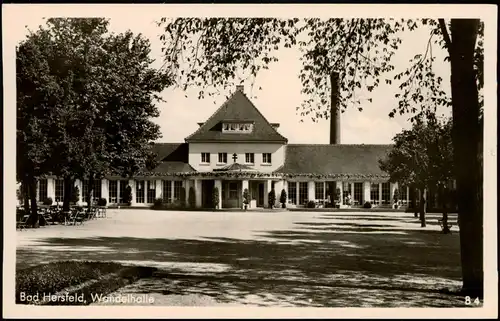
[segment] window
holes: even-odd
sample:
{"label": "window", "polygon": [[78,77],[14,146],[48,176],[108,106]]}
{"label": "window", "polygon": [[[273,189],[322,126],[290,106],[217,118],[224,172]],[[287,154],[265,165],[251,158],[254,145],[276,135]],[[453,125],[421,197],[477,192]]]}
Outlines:
{"label": "window", "polygon": [[254,164],[254,153],[246,153],[245,156],[245,162],[248,164]]}
{"label": "window", "polygon": [[182,181],[174,181],[174,200],[180,200],[182,185]]}
{"label": "window", "polygon": [[262,163],[265,164],[271,164],[271,153],[263,153],[262,156]]}
{"label": "window", "polygon": [[87,197],[89,190],[89,180],[83,180],[82,183],[82,192],[81,197],[83,202],[87,202]]}
{"label": "window", "polygon": [[47,190],[47,179],[41,179],[39,180],[38,189],[38,201],[41,202],[45,201],[48,197]]}
{"label": "window", "polygon": [[379,184],[377,183],[372,183],[370,186],[370,197],[372,204],[379,204]]}
{"label": "window", "polygon": [[118,181],[116,180],[109,180],[109,203],[117,203],[118,184]]}
{"label": "window", "polygon": [[344,200],[348,195],[350,195],[352,199],[352,196],[351,183],[349,182],[344,182],[342,183],[343,189],[343,196]]}
{"label": "window", "polygon": [[222,164],[226,164],[227,162],[227,153],[219,153],[218,156],[218,163]]}
{"label": "window", "polygon": [[225,133],[251,133],[253,129],[253,124],[249,123],[224,123],[222,127],[222,131]]}
{"label": "window", "polygon": [[296,182],[290,181],[288,181],[288,203],[297,205],[297,193]]}
{"label": "window", "polygon": [[418,207],[420,202],[418,201],[420,200],[419,196],[419,191],[413,187],[410,187],[409,190],[409,207],[411,208]]}
{"label": "window", "polygon": [[154,203],[154,201],[156,197],[156,182],[153,180],[148,180],[147,183],[147,203]]}
{"label": "window", "polygon": [[357,183],[354,183],[354,192],[353,199],[355,202],[355,204],[362,205],[363,201],[363,183],[359,182],[355,182]]}
{"label": "window", "polygon": [[102,184],[100,179],[98,180],[94,180],[93,185],[93,190],[94,188],[93,195],[93,201],[97,202],[98,200],[102,198],[102,193],[101,188],[102,190]]}
{"label": "window", "polygon": [[119,189],[120,190],[119,197],[119,203],[123,204],[124,202],[125,204],[124,197],[126,193],[126,189],[129,184],[129,181],[125,180],[120,180]]}
{"label": "window", "polygon": [[172,199],[172,181],[168,180],[164,180],[163,183],[163,190],[162,195],[163,201],[167,203],[171,203]]}
{"label": "window", "polygon": [[[93,189],[92,192],[92,196],[91,201],[95,202],[101,198],[101,180],[94,180],[92,184]],[[82,194],[81,196],[84,202],[88,201],[87,200],[87,196],[89,192],[89,180],[87,179],[82,181]]]}
{"label": "window", "polygon": [[324,188],[325,183],[323,182],[315,182],[315,199],[318,200],[324,200],[325,198],[325,186]]}
{"label": "window", "polygon": [[329,181],[325,183],[326,185],[326,197],[329,202],[333,202],[336,196],[336,182],[334,181]]}
{"label": "window", "polygon": [[408,203],[407,201],[408,195],[408,191],[406,186],[398,186],[399,196],[399,198],[400,204],[405,205],[409,204]]}
{"label": "window", "polygon": [[63,202],[64,200],[64,179],[56,179],[55,182],[55,202]]}
{"label": "window", "polygon": [[145,185],[145,181],[143,180],[139,181],[136,181],[136,203],[144,203],[145,201],[145,191],[144,193]]}
{"label": "window", "polygon": [[306,204],[306,203],[308,200],[308,183],[306,182],[299,182],[299,204],[302,205]]}
{"label": "window", "polygon": [[390,187],[390,183],[388,182],[384,182],[386,183],[382,183],[382,198],[383,204],[390,204],[391,202]]}
{"label": "window", "polygon": [[232,199],[238,199],[238,186],[236,182],[230,182],[229,185],[229,198]]}
{"label": "window", "polygon": [[201,163],[208,164],[210,163],[210,153],[201,153]]}

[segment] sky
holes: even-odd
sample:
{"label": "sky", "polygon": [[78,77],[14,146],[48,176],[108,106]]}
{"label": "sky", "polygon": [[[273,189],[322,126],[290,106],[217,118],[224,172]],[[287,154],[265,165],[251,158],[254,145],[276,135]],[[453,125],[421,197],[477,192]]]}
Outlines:
{"label": "sky", "polygon": [[[245,92],[265,117],[272,123],[280,123],[279,132],[288,138],[289,143],[322,144],[329,144],[329,120],[313,122],[308,118],[302,118],[296,112],[296,107],[300,105],[303,99],[300,93],[301,85],[298,76],[301,65],[299,60],[300,52],[293,48],[278,52],[279,62],[273,64],[269,70],[261,71],[256,78],[252,92],[250,83],[245,83]],[[359,112],[356,108],[349,108],[341,117],[341,143],[350,144],[387,144],[392,142],[392,137],[403,129],[411,126],[407,115],[389,118],[388,114],[398,101],[394,97],[397,87],[383,84],[372,93],[373,102],[363,105],[363,111]],[[195,91],[184,92],[180,89],[168,88],[161,94],[165,101],[158,104],[161,116],[153,121],[160,125],[162,136],[158,142],[183,142],[185,138],[198,128],[197,123],[205,121],[224,101],[226,93],[216,98],[212,97],[199,100]],[[110,31],[123,32],[129,29],[135,33],[141,33],[151,41],[151,55],[156,60],[155,65],[160,66],[162,63],[160,35],[162,30],[154,23],[163,16],[161,12],[151,10],[132,19],[126,15],[109,12],[102,16],[110,19]],[[429,31],[424,29],[402,34],[403,43],[393,59],[397,71],[406,69],[409,59],[418,53],[425,53]],[[44,17],[50,17],[46,11],[36,12],[21,16],[9,30],[10,35],[18,42],[24,39],[29,29],[36,29],[40,24],[45,25]],[[444,52],[434,46],[434,53],[438,58],[435,63],[436,73],[449,80],[449,64],[443,61]],[[445,81],[445,90],[449,92],[449,84]],[[442,110],[447,116],[451,110]],[[256,90],[259,86],[263,90]]]}

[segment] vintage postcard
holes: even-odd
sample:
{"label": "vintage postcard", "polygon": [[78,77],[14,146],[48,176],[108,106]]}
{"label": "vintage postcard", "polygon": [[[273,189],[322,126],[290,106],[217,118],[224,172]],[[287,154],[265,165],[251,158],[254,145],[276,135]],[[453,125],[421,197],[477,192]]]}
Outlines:
{"label": "vintage postcard", "polygon": [[253,5],[124,5],[24,5],[2,4],[4,87],[4,250],[3,301],[5,317],[122,317],[283,318],[287,317],[356,318],[371,317],[494,318],[498,316],[496,173],[496,119],[497,9],[491,5]]}

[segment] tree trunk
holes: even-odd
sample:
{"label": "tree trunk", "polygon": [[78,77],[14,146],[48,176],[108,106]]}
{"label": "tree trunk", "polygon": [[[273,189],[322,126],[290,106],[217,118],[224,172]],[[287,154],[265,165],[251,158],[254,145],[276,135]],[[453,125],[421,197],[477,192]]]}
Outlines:
{"label": "tree trunk", "polygon": [[427,192],[425,188],[421,189],[420,188],[421,193],[420,208],[420,215],[421,227],[426,227],[426,216],[425,218],[426,210],[426,192]]}
{"label": "tree trunk", "polygon": [[416,194],[417,190],[416,189],[412,187],[413,191],[411,199],[413,209],[414,213],[414,217],[417,218],[418,216],[418,207],[416,205]]}
{"label": "tree trunk", "polygon": [[68,211],[70,210],[70,202],[72,198],[72,195],[74,191],[74,186],[73,188],[74,183],[74,179],[70,177],[65,177],[64,180],[64,192],[63,207],[63,211],[67,212]]}
{"label": "tree trunk", "polygon": [[454,159],[457,184],[457,192],[460,234],[462,272],[463,284],[462,293],[474,297],[483,297],[483,217],[481,193],[482,181],[480,173],[481,169],[479,158],[480,150],[481,128],[479,124],[479,110],[478,91],[474,68],[474,53],[479,24],[479,19],[451,19],[451,26],[452,43],[450,48],[453,125],[452,136],[454,151]]}
{"label": "tree trunk", "polygon": [[25,177],[23,180],[21,187],[22,195],[24,203],[24,209],[26,214],[29,214],[30,212],[30,204],[29,200],[30,196],[29,189],[29,180]]}
{"label": "tree trunk", "polygon": [[37,182],[35,178],[31,176],[29,180],[28,186],[29,190],[31,205],[30,203],[31,207],[29,222],[33,228],[37,227],[38,223],[37,202],[36,194],[37,188],[36,186]]}
{"label": "tree trunk", "polygon": [[447,234],[451,232],[448,226],[448,211],[449,193],[448,189],[445,187],[440,189],[440,199],[442,207],[443,213],[442,219],[443,225],[443,233]]}

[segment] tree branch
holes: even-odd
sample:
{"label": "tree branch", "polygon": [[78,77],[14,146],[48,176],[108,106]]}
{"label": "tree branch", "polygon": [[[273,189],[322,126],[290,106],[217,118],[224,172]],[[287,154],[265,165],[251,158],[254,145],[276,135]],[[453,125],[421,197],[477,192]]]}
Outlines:
{"label": "tree branch", "polygon": [[439,24],[440,28],[442,34],[446,44],[446,48],[448,49],[449,54],[451,54],[451,44],[452,44],[449,33],[448,33],[444,19],[438,19]]}

